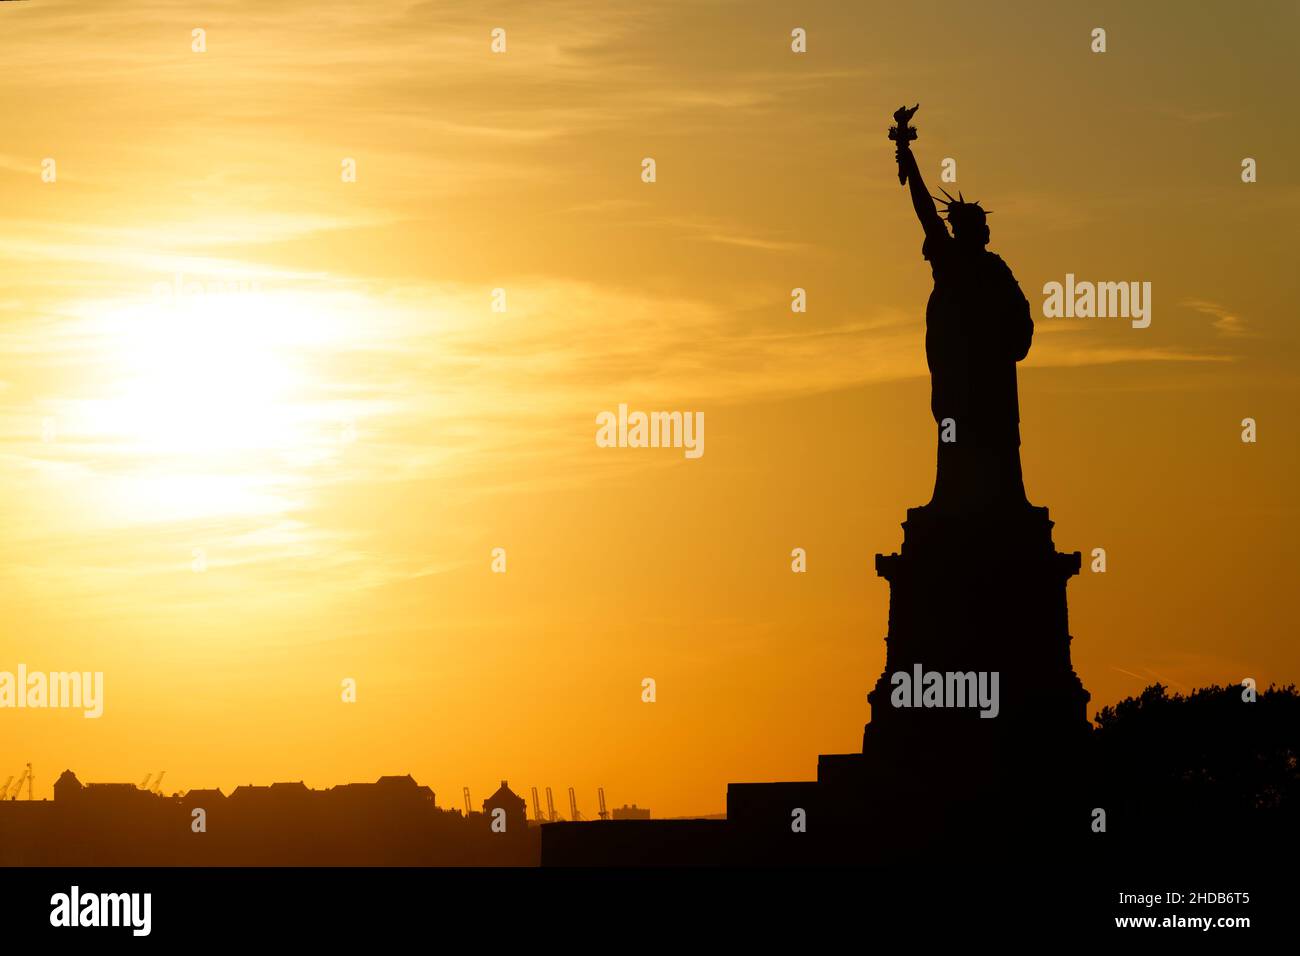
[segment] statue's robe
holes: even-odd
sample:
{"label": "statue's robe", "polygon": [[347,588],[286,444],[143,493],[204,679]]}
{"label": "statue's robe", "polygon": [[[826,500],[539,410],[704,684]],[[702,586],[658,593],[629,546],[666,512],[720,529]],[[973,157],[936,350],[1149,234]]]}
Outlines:
{"label": "statue's robe", "polygon": [[[944,509],[965,510],[1026,503],[1019,459],[1019,421],[1016,363],[1027,355],[1034,330],[1029,304],[1011,271],[999,256],[985,250],[964,248],[950,237],[926,240],[922,253],[931,263],[935,285],[927,306],[926,354],[932,381],[931,409],[940,431],[937,479],[933,505]],[[956,442],[943,442],[945,419],[955,423]]]}

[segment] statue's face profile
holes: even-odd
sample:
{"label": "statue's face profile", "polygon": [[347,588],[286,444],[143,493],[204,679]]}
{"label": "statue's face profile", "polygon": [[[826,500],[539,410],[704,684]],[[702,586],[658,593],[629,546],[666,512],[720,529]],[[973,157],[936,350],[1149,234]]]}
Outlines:
{"label": "statue's face profile", "polygon": [[982,249],[987,246],[990,241],[990,230],[986,224],[973,225],[972,223],[962,226],[953,225],[954,240],[963,246],[975,249]]}

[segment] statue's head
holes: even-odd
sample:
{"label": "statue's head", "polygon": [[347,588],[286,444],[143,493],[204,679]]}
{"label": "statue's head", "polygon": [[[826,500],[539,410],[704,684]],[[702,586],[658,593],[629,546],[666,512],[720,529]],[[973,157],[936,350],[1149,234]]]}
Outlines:
{"label": "statue's head", "polygon": [[990,233],[987,223],[988,212],[981,207],[978,201],[965,201],[961,193],[956,200],[942,189],[946,198],[936,200],[945,204],[945,215],[956,241],[963,246],[973,249],[983,249],[990,242]]}
{"label": "statue's head", "polygon": [[990,238],[990,233],[986,218],[986,212],[975,203],[964,203],[956,209],[950,207],[948,219],[954,237],[958,243],[981,249],[988,245]]}

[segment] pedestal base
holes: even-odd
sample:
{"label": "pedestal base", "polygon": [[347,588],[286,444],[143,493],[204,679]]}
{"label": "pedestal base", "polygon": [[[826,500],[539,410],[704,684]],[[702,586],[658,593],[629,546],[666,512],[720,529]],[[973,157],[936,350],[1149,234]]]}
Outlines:
{"label": "pedestal base", "polygon": [[[877,863],[925,848],[1034,857],[1089,836],[1088,807],[1080,805],[1089,768],[1087,704],[1089,697],[1071,666],[1065,584],[1081,567],[1081,554],[1055,551],[1047,509],[1023,504],[981,514],[953,514],[926,507],[909,509],[900,553],[876,556],[877,572],[890,583],[891,593],[885,669],[869,696],[873,717],[864,730],[862,754],[822,755],[816,781],[780,784],[733,784],[728,790],[728,829],[735,862]],[[800,811],[807,821],[806,833],[791,830]]]}
{"label": "pedestal base", "polygon": [[[960,516],[934,513],[925,508],[909,509],[901,553],[876,556],[877,573],[889,582],[891,591],[885,668],[869,696],[873,717],[864,731],[864,753],[882,749],[903,757],[912,753],[930,759],[943,754],[963,762],[982,759],[978,751],[1027,748],[1040,741],[1058,747],[1088,735],[1087,704],[1089,697],[1071,666],[1066,583],[1081,567],[1081,554],[1055,551],[1047,509],[1027,505],[1002,512]],[[973,684],[987,691],[979,706],[959,706]],[[914,685],[919,671],[925,686],[921,694]]]}

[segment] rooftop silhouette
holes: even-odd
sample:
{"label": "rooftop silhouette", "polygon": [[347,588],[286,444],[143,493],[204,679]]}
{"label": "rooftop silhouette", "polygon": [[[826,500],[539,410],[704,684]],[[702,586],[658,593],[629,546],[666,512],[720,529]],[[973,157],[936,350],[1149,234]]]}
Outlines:
{"label": "rooftop silhouette", "polygon": [[228,795],[217,789],[193,789],[169,796],[127,783],[81,783],[74,772],[66,769],[55,783],[53,801],[0,801],[0,865],[536,865],[539,851],[538,829],[525,818],[523,799],[510,790],[506,782],[473,813],[439,808],[433,789],[418,784],[410,775],[384,776],[372,783],[350,783],[316,791],[300,781],[238,786]]}

